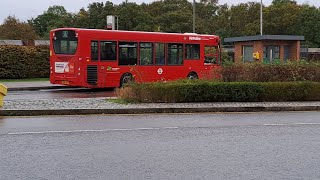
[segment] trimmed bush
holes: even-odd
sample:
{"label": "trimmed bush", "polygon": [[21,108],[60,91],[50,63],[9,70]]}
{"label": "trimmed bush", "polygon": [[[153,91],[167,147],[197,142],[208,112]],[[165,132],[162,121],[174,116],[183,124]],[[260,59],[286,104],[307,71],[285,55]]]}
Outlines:
{"label": "trimmed bush", "polygon": [[40,78],[49,77],[49,69],[50,65],[49,58],[49,46],[16,46],[0,45],[0,79],[9,79],[32,78]]}
{"label": "trimmed bush", "polygon": [[166,83],[162,82],[154,83],[132,84],[117,90],[119,97],[129,102],[168,102],[166,103],[175,102],[246,102],[269,101],[311,101],[320,100],[320,83],[314,82],[270,82],[266,83],[260,82],[227,82],[193,81],[178,81],[176,82],[170,82]]}
{"label": "trimmed bush", "polygon": [[230,64],[223,67],[220,72],[222,77],[221,81],[228,82],[244,81],[257,82],[277,82],[300,81],[311,81],[320,82],[320,63],[311,63],[302,61],[300,62],[293,62],[273,64],[253,63],[240,63]]}

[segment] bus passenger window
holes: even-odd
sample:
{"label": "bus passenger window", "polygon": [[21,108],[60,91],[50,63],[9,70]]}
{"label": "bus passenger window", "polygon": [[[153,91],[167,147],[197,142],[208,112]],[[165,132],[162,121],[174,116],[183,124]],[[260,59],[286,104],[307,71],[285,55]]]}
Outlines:
{"label": "bus passenger window", "polygon": [[185,58],[188,59],[199,60],[200,58],[200,45],[198,44],[186,44],[186,48],[184,49],[186,49]]}
{"label": "bus passenger window", "polygon": [[140,65],[153,65],[153,54],[152,43],[140,43]]}
{"label": "bus passenger window", "polygon": [[164,43],[155,43],[156,59],[155,58],[156,62],[156,65],[165,65],[165,47]]}
{"label": "bus passenger window", "polygon": [[133,42],[119,42],[119,65],[137,65],[137,43]]}
{"label": "bus passenger window", "polygon": [[94,61],[98,61],[98,41],[91,41],[91,60]]}
{"label": "bus passenger window", "polygon": [[108,41],[101,41],[100,44],[100,60],[103,61],[116,60],[116,42],[112,41],[114,42]]}
{"label": "bus passenger window", "polygon": [[168,57],[167,55],[168,59],[168,60],[167,64],[170,65],[182,65],[183,63],[183,44],[177,44],[169,43],[168,46],[168,53],[167,51]]}
{"label": "bus passenger window", "polygon": [[204,63],[207,64],[219,64],[219,54],[218,47],[216,46],[205,46],[205,58]]}

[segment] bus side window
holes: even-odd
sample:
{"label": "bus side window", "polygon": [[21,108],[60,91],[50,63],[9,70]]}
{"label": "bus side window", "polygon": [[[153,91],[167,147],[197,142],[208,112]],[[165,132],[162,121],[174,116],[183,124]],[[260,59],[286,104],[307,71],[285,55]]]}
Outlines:
{"label": "bus side window", "polygon": [[116,60],[116,42],[112,41],[101,41],[100,44],[100,60],[103,61]]}
{"label": "bus side window", "polygon": [[155,59],[156,65],[165,65],[165,47],[164,43],[155,43],[155,47],[156,57]]}
{"label": "bus side window", "polygon": [[135,42],[119,42],[119,60],[118,64],[121,65],[137,65],[137,43]]}
{"label": "bus side window", "polygon": [[183,44],[173,43],[169,43],[168,45],[167,58],[168,56],[167,63],[169,65],[182,65],[183,63]]}
{"label": "bus side window", "polygon": [[186,59],[199,60],[200,58],[200,45],[198,44],[186,44],[185,47],[186,51],[185,52],[185,57]]}
{"label": "bus side window", "polygon": [[94,61],[98,61],[98,41],[91,41],[91,60]]}
{"label": "bus side window", "polygon": [[207,64],[218,64],[218,60],[219,54],[218,47],[216,46],[205,46],[204,52],[205,56],[204,63]]}
{"label": "bus side window", "polygon": [[140,65],[153,65],[153,48],[152,43],[140,43],[139,53],[140,55]]}

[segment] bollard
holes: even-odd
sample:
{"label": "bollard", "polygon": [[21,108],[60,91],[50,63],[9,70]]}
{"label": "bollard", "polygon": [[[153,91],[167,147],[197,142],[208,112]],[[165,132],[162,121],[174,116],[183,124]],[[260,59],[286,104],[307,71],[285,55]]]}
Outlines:
{"label": "bollard", "polygon": [[3,107],[3,97],[7,95],[7,87],[2,84],[0,84],[0,108]]}

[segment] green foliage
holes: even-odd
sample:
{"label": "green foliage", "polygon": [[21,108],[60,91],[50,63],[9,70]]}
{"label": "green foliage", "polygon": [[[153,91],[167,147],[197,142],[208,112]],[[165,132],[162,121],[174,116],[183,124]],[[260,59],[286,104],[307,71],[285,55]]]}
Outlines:
{"label": "green foliage", "polygon": [[264,83],[264,87],[265,91],[262,98],[265,101],[313,101],[320,100],[320,83],[312,82],[270,82],[268,83]]}
{"label": "green foliage", "polygon": [[5,46],[1,45],[0,48],[0,79],[11,79],[32,78],[36,78],[49,77],[49,48],[46,46],[38,46],[34,47],[24,46]]}
{"label": "green foliage", "polygon": [[133,84],[118,90],[120,91],[119,96],[127,101],[142,102],[202,102],[225,101],[256,101],[261,99],[258,96],[262,90],[259,86],[253,83],[246,83],[248,84],[240,83],[225,83],[217,82],[201,81],[180,81],[164,83],[163,82],[155,83]]}
{"label": "green foliage", "polygon": [[31,26],[27,23],[21,22],[17,19],[15,17],[9,16],[4,20],[4,22],[0,27],[0,39],[4,39],[23,40],[33,40],[38,38],[38,37],[35,31],[32,26]]}
{"label": "green foliage", "polygon": [[320,82],[320,63],[310,63],[305,61],[284,63],[280,61],[274,64],[250,63],[236,63],[232,64],[224,65],[220,72],[221,72],[222,81],[227,82],[243,81],[262,82],[268,82],[273,81],[271,82],[279,81],[283,82],[292,81],[309,81]]}
{"label": "green foliage", "polygon": [[63,6],[53,6],[48,8],[48,10],[34,19],[29,20],[29,24],[31,24],[34,28],[39,36],[44,39],[49,39],[49,34],[50,30],[57,28],[72,26],[72,14],[67,12]]}
{"label": "green foliage", "polygon": [[268,101],[303,101],[320,100],[320,83],[316,82],[269,82],[265,83],[257,82],[219,82],[201,81],[179,81],[166,83],[162,82],[138,84],[131,84],[118,90],[118,97],[127,102],[165,102],[169,103],[176,102],[245,102]]}
{"label": "green foliage", "polygon": [[233,82],[229,83],[223,82],[195,81],[177,81],[168,83],[161,82],[141,84],[132,84],[118,90],[118,97],[127,102],[164,102],[168,103],[179,102],[246,102],[269,101],[307,101],[320,100],[320,83],[314,82],[270,82],[266,83],[256,82]]}

